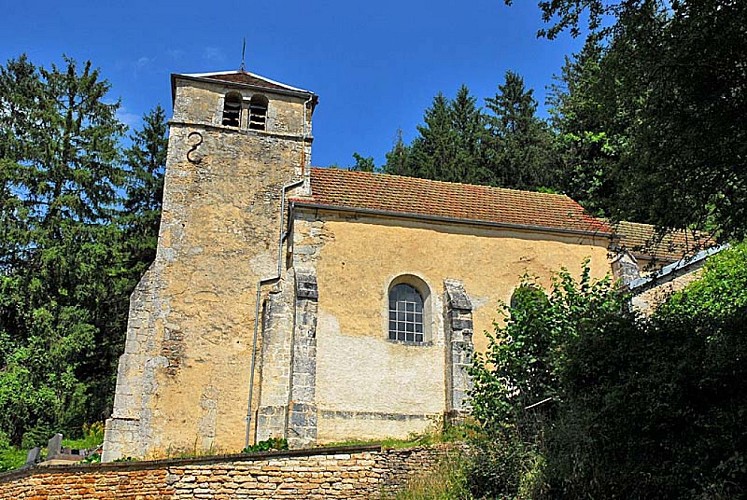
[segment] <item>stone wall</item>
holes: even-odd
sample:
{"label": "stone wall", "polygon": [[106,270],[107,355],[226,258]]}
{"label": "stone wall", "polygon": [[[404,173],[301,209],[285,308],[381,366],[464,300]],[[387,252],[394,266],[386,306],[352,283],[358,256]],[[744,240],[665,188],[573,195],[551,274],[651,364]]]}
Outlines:
{"label": "stone wall", "polygon": [[[490,228],[328,210],[294,207],[291,256],[295,272],[313,275],[316,281],[316,360],[314,401],[317,411],[317,441],[321,443],[352,439],[404,438],[437,426],[445,416],[456,417],[467,407],[466,395],[470,383],[467,371],[473,351],[484,352],[488,344],[484,331],[493,330],[493,322],[501,320],[499,306],[509,300],[525,273],[538,278],[541,285],[549,287],[553,274],[565,266],[577,274],[585,258],[589,258],[593,276],[600,279],[608,272],[607,239],[536,231]],[[388,294],[392,284],[401,281],[417,287],[424,299],[424,343],[388,340]]]}
{"label": "stone wall", "polygon": [[[108,461],[122,457],[157,458],[182,450],[236,452],[245,447],[251,359],[254,351],[253,330],[257,282],[277,274],[281,201],[283,186],[302,179],[311,154],[311,110],[305,107],[307,96],[265,92],[269,100],[267,131],[220,126],[224,92],[237,89],[250,99],[250,90],[235,85],[177,77],[175,81],[175,109],[170,128],[162,215],[156,259],[132,296],[125,352],[120,361],[112,418],[107,421],[103,458]],[[257,409],[259,401],[258,377],[254,378],[252,409]]]}
{"label": "stone wall", "polygon": [[329,498],[364,499],[384,497],[404,487],[409,479],[432,467],[452,448],[448,446],[425,447],[383,451],[377,446],[301,450],[215,457],[65,466],[41,466],[0,475],[0,499],[138,499],[194,499],[291,498]]}
{"label": "stone wall", "polygon": [[673,273],[662,278],[656,279],[645,285],[633,290],[634,295],[631,300],[632,305],[637,311],[646,316],[651,315],[657,307],[667,300],[672,294],[685,288],[686,286],[700,278],[702,274],[702,268],[704,261],[697,264],[699,265],[687,268],[687,272]]}

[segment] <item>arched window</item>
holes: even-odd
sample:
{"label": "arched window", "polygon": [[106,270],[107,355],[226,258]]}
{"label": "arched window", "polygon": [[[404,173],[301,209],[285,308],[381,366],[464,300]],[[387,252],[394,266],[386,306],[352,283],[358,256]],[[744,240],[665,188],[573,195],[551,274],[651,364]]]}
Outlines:
{"label": "arched window", "polygon": [[410,342],[424,342],[423,298],[419,291],[412,285],[405,283],[401,283],[393,286],[389,292],[389,339],[394,340]]}
{"label": "arched window", "polygon": [[222,121],[222,125],[226,126],[239,127],[241,122],[242,96],[237,92],[230,92],[225,95]]}
{"label": "arched window", "polygon": [[255,130],[266,130],[266,118],[269,101],[264,95],[254,94],[250,101],[250,113],[249,128]]}

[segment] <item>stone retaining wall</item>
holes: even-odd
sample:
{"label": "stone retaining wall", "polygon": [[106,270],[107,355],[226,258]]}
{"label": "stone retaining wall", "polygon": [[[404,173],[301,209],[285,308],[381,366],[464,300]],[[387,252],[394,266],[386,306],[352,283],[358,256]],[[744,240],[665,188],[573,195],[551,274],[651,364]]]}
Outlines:
{"label": "stone retaining wall", "polygon": [[0,475],[0,499],[76,499],[243,499],[266,498],[335,498],[358,499],[379,498],[402,488],[411,477],[432,466],[451,448],[447,446],[423,447],[399,450],[383,450],[377,446],[298,450],[212,457],[98,464],[39,466]]}

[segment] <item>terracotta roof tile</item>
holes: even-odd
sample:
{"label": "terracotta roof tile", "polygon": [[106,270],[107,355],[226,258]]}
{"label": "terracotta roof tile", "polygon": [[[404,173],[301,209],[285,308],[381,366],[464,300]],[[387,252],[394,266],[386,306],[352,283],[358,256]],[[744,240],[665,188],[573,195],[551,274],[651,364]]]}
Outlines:
{"label": "terracotta roof tile", "polygon": [[618,245],[621,249],[627,249],[638,258],[653,260],[661,262],[675,262],[687,256],[691,256],[699,251],[717,244],[711,236],[705,233],[686,230],[674,230],[663,234],[657,233],[655,226],[646,224],[621,221],[614,225],[615,232],[620,238]]}
{"label": "terracotta roof tile", "polygon": [[335,208],[362,209],[398,214],[412,214],[435,217],[443,217],[471,221],[608,234],[612,232],[607,222],[588,215],[580,205],[566,196],[483,186],[443,182],[409,177],[325,168],[311,168],[311,197],[293,199],[298,203],[307,203]]}
{"label": "terracotta roof tile", "polygon": [[232,72],[234,73],[229,73],[206,75],[205,78],[229,82],[234,83],[238,83],[250,85],[263,88],[278,90],[287,90],[288,87],[265,79],[249,73],[243,72]]}

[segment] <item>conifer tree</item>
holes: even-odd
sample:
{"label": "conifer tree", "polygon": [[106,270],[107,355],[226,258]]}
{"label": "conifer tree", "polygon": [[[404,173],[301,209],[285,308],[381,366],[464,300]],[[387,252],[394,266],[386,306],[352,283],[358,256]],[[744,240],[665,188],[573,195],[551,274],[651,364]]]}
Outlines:
{"label": "conifer tree", "polygon": [[392,148],[386,155],[386,162],[383,168],[384,173],[395,175],[410,176],[414,176],[412,169],[411,161],[410,157],[411,153],[411,147],[404,142],[401,128],[397,132],[396,140]]}
{"label": "conifer tree", "polygon": [[551,144],[551,137],[545,123],[536,116],[537,103],[533,96],[533,89],[526,90],[522,76],[507,70],[504,83],[498,86],[498,91],[494,97],[486,99],[486,105],[489,111],[488,118],[488,152],[493,184],[504,187],[528,189],[551,185],[554,180],[549,167],[548,150]]}
{"label": "conifer tree", "polygon": [[360,154],[356,152],[352,154],[356,163],[348,169],[352,171],[369,172],[375,172],[377,169],[373,157],[365,157]]}
{"label": "conifer tree", "polygon": [[551,124],[556,134],[554,151],[559,172],[558,187],[572,198],[581,203],[588,209],[603,215],[610,215],[609,209],[616,190],[615,167],[623,145],[627,143],[615,123],[616,103],[603,98],[599,91],[601,86],[608,85],[603,79],[601,67],[603,50],[597,39],[590,36],[580,52],[566,59],[556,83],[551,86],[548,101],[550,106]]}
{"label": "conifer tree", "polygon": [[453,127],[451,108],[449,101],[441,92],[434,98],[431,107],[425,110],[424,124],[418,126],[419,136],[412,142],[410,158],[412,163],[411,174],[417,177],[449,181],[458,180],[459,176],[457,161],[457,135]]}
{"label": "conifer tree", "polygon": [[166,117],[164,109],[159,105],[143,117],[143,128],[131,134],[132,146],[124,152],[127,174],[122,220],[125,245],[130,257],[129,270],[136,281],[155,258],[160,220],[167,149],[168,143]]}
{"label": "conifer tree", "polygon": [[453,180],[466,183],[484,183],[490,180],[484,167],[483,153],[484,125],[484,118],[481,111],[476,104],[476,98],[472,97],[466,85],[462,85],[459,89],[455,98],[451,103],[450,107],[452,123],[456,139],[456,151],[455,170]]}
{"label": "conifer tree", "polygon": [[7,198],[2,199],[0,298],[0,429],[16,444],[30,444],[47,440],[52,430],[78,430],[85,419],[99,419],[112,390],[110,372],[101,373],[102,357],[111,356],[108,347],[122,328],[123,318],[119,309],[124,291],[119,287],[123,261],[116,227],[111,224],[123,179],[117,143],[125,128],[115,117],[119,103],[108,104],[109,85],[87,61],[80,69],[76,62],[66,57],[64,67],[37,68],[24,55],[0,68],[0,190]]}

